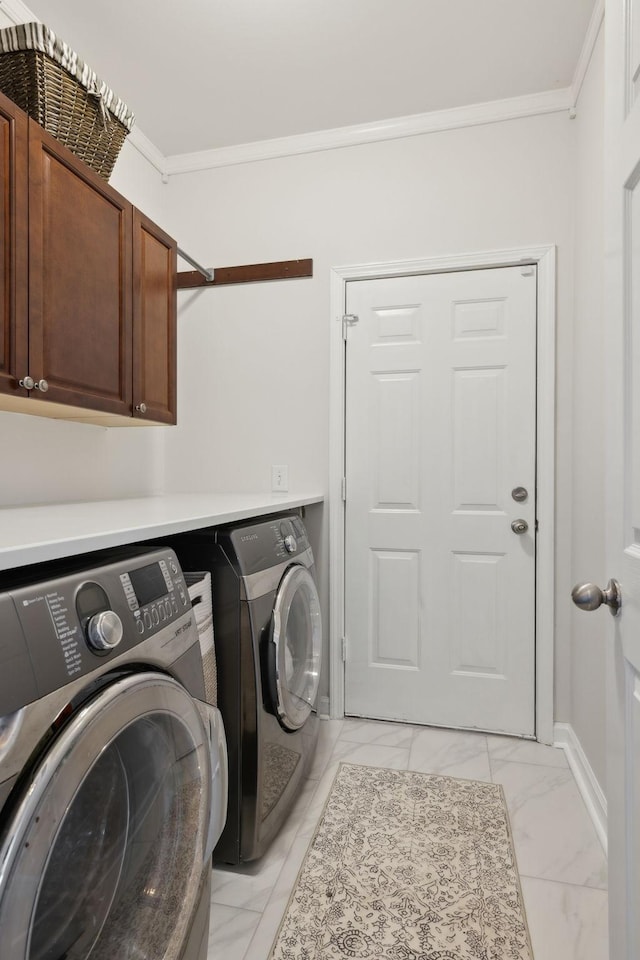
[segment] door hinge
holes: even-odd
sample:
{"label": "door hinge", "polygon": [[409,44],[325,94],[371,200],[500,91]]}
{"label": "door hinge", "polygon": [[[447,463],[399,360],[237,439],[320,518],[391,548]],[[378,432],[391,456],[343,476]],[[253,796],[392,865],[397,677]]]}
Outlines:
{"label": "door hinge", "polygon": [[342,328],[343,338],[346,342],[347,337],[347,333],[349,326],[353,325],[359,322],[359,318],[357,315],[349,314],[345,314],[342,318]]}
{"label": "door hinge", "polygon": [[343,636],[341,642],[341,649],[342,661],[346,663],[347,657],[347,638]]}
{"label": "door hinge", "polygon": [[346,492],[347,486],[346,477],[343,477],[342,480],[341,488],[342,496],[342,500],[346,502]]}

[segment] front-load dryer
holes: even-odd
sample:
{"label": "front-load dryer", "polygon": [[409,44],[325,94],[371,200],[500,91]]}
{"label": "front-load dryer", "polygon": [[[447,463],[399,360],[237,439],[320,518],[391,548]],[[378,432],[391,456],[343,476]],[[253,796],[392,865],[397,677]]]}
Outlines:
{"label": "front-load dryer", "polygon": [[229,803],[227,823],[213,855],[215,861],[235,864],[260,857],[285,820],[313,757],[318,731],[315,709],[321,667],[322,637],[320,602],[316,586],[313,554],[303,522],[297,515],[283,515],[185,534],[171,541],[185,570],[209,570],[212,575],[214,630],[218,678],[218,702],[224,721],[229,753]]}
{"label": "front-load dryer", "polygon": [[0,957],[10,960],[204,960],[207,953],[212,849],[222,829],[226,811],[226,746],[220,712],[206,704],[198,635],[182,572],[173,550],[125,550],[0,574]]}

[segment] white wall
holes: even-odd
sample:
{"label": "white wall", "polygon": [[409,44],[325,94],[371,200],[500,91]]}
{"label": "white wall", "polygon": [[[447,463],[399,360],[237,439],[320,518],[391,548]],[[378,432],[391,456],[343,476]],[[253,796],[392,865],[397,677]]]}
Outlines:
{"label": "white wall", "polygon": [[[162,435],[167,428],[106,429],[101,427],[9,413],[0,413],[0,441],[4,466],[0,478],[0,507],[37,503],[100,499],[143,495],[160,491],[163,484]],[[154,219],[162,223],[167,195],[157,171],[126,141],[110,182],[117,189]]]}
{"label": "white wall", "polygon": [[[270,463],[289,463],[291,489],[327,487],[329,385],[329,267],[355,263],[407,259],[546,243],[558,244],[558,502],[558,596],[566,599],[570,571],[571,447],[567,442],[571,416],[574,128],[564,113],[467,128],[400,140],[236,166],[172,177],[169,186],[168,230],[203,264],[219,266],[304,257],[314,258],[314,279],[214,289],[179,294],[179,427],[167,434],[167,489],[268,490]],[[558,604],[557,627],[556,719],[569,720],[569,612],[567,602]],[[329,575],[324,558],[321,573],[325,589]]]}
{"label": "white wall", "polygon": [[[612,572],[605,570],[604,485],[605,441],[603,364],[605,318],[603,292],[603,170],[604,152],[603,119],[603,38],[602,29],[579,100],[576,122],[577,152],[575,243],[575,285],[572,455],[573,459],[572,537],[571,582],[593,581],[604,586]],[[610,627],[608,614],[603,610],[588,614],[573,608],[571,622],[571,722],[602,788],[605,784],[606,765],[605,742],[606,727],[605,706],[605,653]]]}

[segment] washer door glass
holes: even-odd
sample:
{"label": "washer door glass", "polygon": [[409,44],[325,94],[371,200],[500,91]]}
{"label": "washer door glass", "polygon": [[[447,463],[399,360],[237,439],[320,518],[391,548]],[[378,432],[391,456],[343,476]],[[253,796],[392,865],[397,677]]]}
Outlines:
{"label": "washer door glass", "polygon": [[17,960],[138,960],[142,957],[169,960],[180,958],[202,881],[211,799],[211,764],[207,736],[194,701],[180,685],[163,675],[152,673],[122,678],[88,701],[54,739],[14,807],[0,843],[0,956]]}
{"label": "washer door glass", "polygon": [[319,597],[313,578],[306,568],[295,564],[287,571],[280,584],[274,605],[271,640],[275,646],[275,680],[277,713],[282,724],[286,729],[293,730],[299,729],[307,719],[315,703],[319,683],[322,641],[322,629]]}

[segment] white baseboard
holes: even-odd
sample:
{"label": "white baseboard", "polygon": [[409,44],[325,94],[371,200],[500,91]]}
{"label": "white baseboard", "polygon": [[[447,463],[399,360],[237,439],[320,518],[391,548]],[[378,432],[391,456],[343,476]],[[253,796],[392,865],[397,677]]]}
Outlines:
{"label": "white baseboard", "polygon": [[599,783],[576,734],[572,726],[565,723],[554,723],[554,745],[563,749],[567,757],[568,763],[591,818],[605,853],[607,852],[607,803],[605,795]]}

